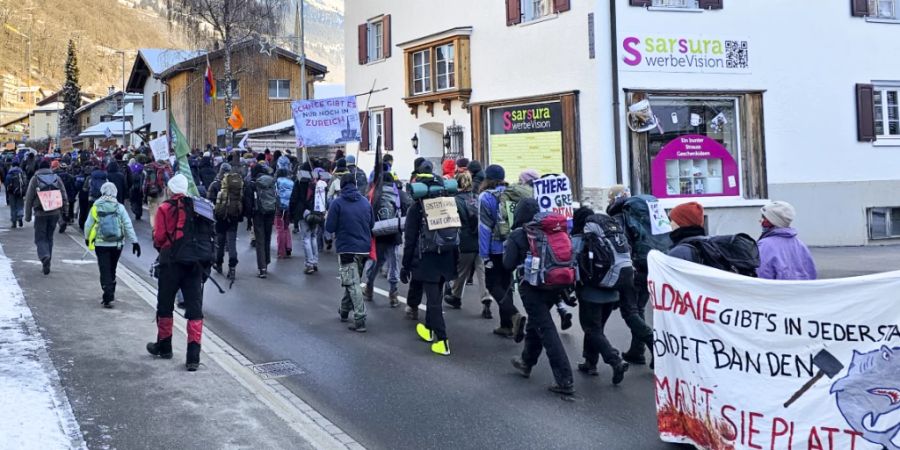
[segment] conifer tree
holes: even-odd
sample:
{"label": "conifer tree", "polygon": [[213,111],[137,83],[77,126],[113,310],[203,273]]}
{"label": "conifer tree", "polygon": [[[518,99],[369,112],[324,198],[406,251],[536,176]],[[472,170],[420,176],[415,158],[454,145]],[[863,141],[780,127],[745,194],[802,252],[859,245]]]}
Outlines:
{"label": "conifer tree", "polygon": [[68,45],[68,52],[65,67],[66,80],[61,93],[63,108],[60,118],[60,135],[64,138],[77,136],[80,130],[75,112],[81,105],[81,97],[79,81],[79,72],[77,60],[75,44],[73,40],[69,40]]}

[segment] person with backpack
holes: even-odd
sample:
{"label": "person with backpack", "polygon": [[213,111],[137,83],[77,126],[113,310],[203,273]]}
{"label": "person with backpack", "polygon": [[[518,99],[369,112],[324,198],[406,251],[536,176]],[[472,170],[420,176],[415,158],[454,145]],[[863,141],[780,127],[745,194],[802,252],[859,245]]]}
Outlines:
{"label": "person with backpack", "polygon": [[292,215],[291,210],[291,200],[293,196],[295,185],[290,168],[288,157],[282,156],[278,160],[278,165],[283,166],[282,161],[286,162],[287,167],[278,169],[276,175],[276,182],[277,206],[274,221],[274,225],[276,232],[276,237],[277,257],[280,259],[289,258],[292,254],[292,235],[290,229],[291,219]]}
{"label": "person with backpack", "polygon": [[404,235],[404,246],[400,281],[410,285],[408,296],[408,308],[417,312],[424,293],[427,306],[425,324],[418,323],[416,329],[417,335],[426,342],[431,343],[431,351],[439,355],[450,356],[450,347],[442,309],[443,295],[443,284],[456,277],[459,240],[459,227],[455,226],[434,227],[426,203],[431,204],[438,202],[452,202],[452,208],[445,206],[442,216],[459,219],[462,214],[453,196],[454,192],[448,192],[444,179],[433,173],[433,165],[426,161],[421,164],[414,184],[409,187],[414,193],[417,185],[424,185],[428,192],[415,201],[408,211]]}
{"label": "person with backpack", "polygon": [[567,289],[573,288],[577,279],[577,264],[568,231],[568,224],[565,216],[555,213],[541,213],[537,201],[531,197],[519,202],[514,213],[514,229],[504,244],[503,265],[506,270],[519,272],[519,290],[528,318],[525,330],[524,347],[520,356],[512,359],[512,366],[525,378],[530,377],[532,369],[537,363],[541,352],[545,349],[555,381],[548,389],[552,392],[570,396],[575,393],[572,369],[566,352],[553,321],[550,311]]}
{"label": "person with backpack", "polygon": [[148,212],[150,219],[151,230],[155,229],[155,220],[157,216],[157,209],[166,199],[166,187],[168,182],[174,173],[168,161],[154,161],[144,166],[143,183],[143,195],[148,204]]}
{"label": "person with backpack", "polygon": [[573,246],[579,262],[579,281],[575,290],[579,309],[579,322],[584,333],[582,354],[585,360],[577,365],[577,370],[590,376],[599,376],[597,366],[601,356],[604,362],[613,369],[612,383],[616,385],[622,382],[630,365],[622,359],[619,352],[610,343],[605,334],[605,326],[613,311],[618,308],[623,297],[620,293],[623,287],[633,290],[633,271],[629,246],[624,228],[613,218],[605,214],[593,214],[592,210],[583,207],[575,212],[572,236]]}
{"label": "person with backpack", "polygon": [[375,280],[382,267],[387,263],[388,271],[389,293],[389,302],[391,309],[399,306],[398,292],[399,274],[400,269],[398,264],[399,248],[403,241],[402,236],[404,219],[412,202],[408,194],[400,189],[391,173],[384,172],[381,192],[375,194],[373,201],[374,206],[375,222],[373,229],[375,240],[376,259],[370,262],[365,273],[366,279],[366,285],[363,295],[365,301],[373,302]]}
{"label": "person with backpack", "polygon": [[23,227],[24,209],[24,198],[28,188],[28,183],[27,178],[24,172],[19,166],[19,162],[15,160],[11,163],[11,167],[5,177],[4,181],[6,189],[6,200],[10,210],[11,228]]}
{"label": "person with backpack", "polygon": [[[509,237],[512,216],[510,208],[511,197],[503,193],[509,188],[505,180],[505,170],[500,165],[490,165],[485,171],[485,180],[481,185],[478,204],[479,218],[479,253],[484,263],[486,285],[493,298],[498,304],[501,325],[492,332],[497,335],[509,338],[523,335],[523,318],[514,304],[511,285],[512,281],[512,271],[505,268],[503,264],[503,249],[505,240]],[[473,164],[469,164],[470,172]],[[531,193],[526,198],[532,198]]]}
{"label": "person with backpack", "polygon": [[340,303],[339,314],[342,322],[349,322],[349,313],[353,311],[353,323],[347,328],[356,332],[366,332],[366,308],[360,284],[360,274],[370,250],[372,229],[374,224],[374,214],[369,203],[358,190],[355,176],[348,173],[341,178],[341,194],[331,204],[326,215],[325,230],[335,236],[335,248],[339,258],[341,284],[344,288],[344,295]]}
{"label": "person with backpack", "polygon": [[62,180],[50,170],[50,163],[46,160],[41,160],[39,168],[29,183],[25,197],[25,221],[30,223],[33,214],[35,218],[34,233],[34,241],[36,245],[39,259],[41,261],[43,274],[47,276],[50,272],[54,234],[62,212],[66,210],[68,200]]}
{"label": "person with backpack", "polygon": [[480,162],[476,160],[473,160],[468,162],[467,169],[472,177],[473,188],[473,192],[477,195],[482,191],[482,185],[485,179],[485,173]]}
{"label": "person with backpack", "polygon": [[774,201],[762,207],[761,211],[762,217],[760,221],[763,231],[758,243],[760,262],[758,273],[759,278],[778,280],[815,280],[817,276],[815,262],[808,248],[797,236],[797,232],[791,225],[795,217],[795,208],[790,204],[783,201]]}
{"label": "person with backpack", "polygon": [[490,307],[492,300],[486,285],[484,263],[478,254],[478,209],[477,198],[472,191],[472,177],[467,171],[457,173],[455,178],[458,186],[456,197],[457,206],[460,212],[461,221],[459,255],[456,276],[452,283],[447,284],[444,294],[444,302],[456,309],[461,308],[463,292],[468,280],[473,276],[477,279],[480,298],[483,305],[482,318],[487,319],[493,319]]}
{"label": "person with backpack", "polygon": [[243,219],[243,197],[244,181],[229,163],[223,163],[220,167],[218,176],[211,184],[207,192],[207,198],[215,204],[214,208],[216,220],[216,256],[212,268],[222,275],[225,252],[227,248],[229,258],[226,279],[234,280],[236,276],[236,267],[238,263],[238,254],[236,244],[236,236],[239,224]]}
{"label": "person with backpack", "polygon": [[83,232],[85,223],[91,207],[89,199],[89,185],[91,172],[93,171],[93,165],[90,160],[85,159],[81,169],[80,173],[76,178],[76,188],[78,192],[78,223],[79,227]]}
{"label": "person with backpack", "polygon": [[140,258],[141,249],[130,218],[124,206],[117,199],[117,187],[111,182],[107,182],[101,188],[102,195],[94,204],[86,221],[85,242],[90,250],[95,251],[100,274],[100,283],[103,294],[101,303],[104,308],[112,308],[115,300],[116,278],[116,271],[124,243],[126,238],[132,242],[132,253]]}
{"label": "person with backpack", "polygon": [[677,206],[669,212],[669,217],[672,223],[673,230],[670,235],[673,245],[667,255],[699,264],[703,264],[704,262],[696,248],[691,243],[705,238],[707,234],[703,226],[704,222],[704,210],[701,204],[694,202],[689,202]]}
{"label": "person with backpack", "polygon": [[126,175],[122,172],[118,162],[112,159],[107,167],[107,175],[108,181],[115,184],[118,192],[117,197],[118,202],[124,205],[127,191],[127,182]]}
{"label": "person with backpack", "polygon": [[139,158],[143,159],[141,154],[137,158],[133,158],[128,166],[128,170],[130,174],[130,181],[128,199],[129,197],[130,207],[136,221],[140,221],[143,214],[143,172],[144,166]]}
{"label": "person with backpack", "polygon": [[57,160],[51,163],[51,169],[62,181],[65,187],[63,194],[67,199],[67,207],[61,212],[60,221],[58,225],[60,234],[64,233],[70,221],[69,210],[71,208],[74,192],[75,178],[69,173],[67,165],[66,167]]}
{"label": "person with backpack", "polygon": [[368,192],[368,177],[365,171],[356,165],[356,157],[353,155],[348,155],[345,159],[348,171],[354,175],[355,182],[360,193],[364,194]]}
{"label": "person with backpack", "polygon": [[108,172],[102,162],[95,164],[85,188],[88,190],[88,200],[91,206],[95,201],[102,196],[100,189],[104,183],[108,181]]}
{"label": "person with backpack", "polygon": [[245,207],[244,205],[245,215],[252,223],[257,261],[258,278],[267,279],[267,269],[271,261],[271,240],[274,223],[279,200],[276,190],[276,181],[268,164],[264,160],[257,163],[251,171],[251,180],[244,185]]}
{"label": "person with backpack", "polygon": [[183,174],[176,174],[168,182],[169,199],[162,203],[157,210],[153,235],[154,246],[159,252],[159,270],[156,319],[157,325],[157,340],[147,344],[146,349],[150,354],[163,359],[171,359],[173,355],[171,341],[173,330],[173,312],[176,293],[180,291],[184,295],[185,311],[184,316],[187,320],[187,349],[185,366],[188,371],[195,371],[199,368],[203,322],[202,303],[202,288],[209,266],[214,257],[214,235],[212,221],[200,216],[198,202],[205,201],[187,196],[189,181]]}

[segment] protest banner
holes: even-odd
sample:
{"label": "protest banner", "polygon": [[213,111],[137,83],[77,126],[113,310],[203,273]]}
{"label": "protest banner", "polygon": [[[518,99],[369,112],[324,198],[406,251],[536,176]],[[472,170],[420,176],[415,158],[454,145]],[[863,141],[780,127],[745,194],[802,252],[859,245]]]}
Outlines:
{"label": "protest banner", "polygon": [[64,138],[62,139],[61,140],[60,151],[64,154],[72,152],[74,147],[73,146],[73,139],[71,138]]}
{"label": "protest banner", "polygon": [[169,145],[167,136],[162,136],[158,138],[150,141],[150,147],[156,161],[163,161],[169,159]]}
{"label": "protest banner", "polygon": [[437,198],[424,199],[423,203],[428,229],[432,231],[437,230],[454,227],[461,227],[461,220],[459,216],[455,198],[453,197],[441,197]]}
{"label": "protest banner", "polygon": [[292,102],[292,114],[294,122],[297,145],[301,147],[307,147],[336,145],[360,141],[360,123],[356,100],[353,96],[326,99],[308,100],[298,100]]}
{"label": "protest banner", "polygon": [[548,175],[533,181],[534,197],[537,201],[541,212],[553,212],[563,215],[568,219],[573,219],[573,198],[571,186],[569,179],[565,174],[561,175]]}
{"label": "protest banner", "polygon": [[656,401],[660,438],[668,442],[692,444],[702,449],[810,449],[833,450],[900,449],[900,309],[895,298],[900,288],[900,271],[853,278],[812,281],[774,281],[745,277],[672,258],[655,251],[649,255],[648,288],[653,309]]}

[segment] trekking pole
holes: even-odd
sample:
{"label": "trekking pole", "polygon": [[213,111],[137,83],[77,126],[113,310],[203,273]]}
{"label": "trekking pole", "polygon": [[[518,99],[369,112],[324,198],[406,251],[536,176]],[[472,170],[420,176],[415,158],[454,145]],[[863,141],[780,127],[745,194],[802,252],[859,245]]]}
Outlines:
{"label": "trekking pole", "polygon": [[210,281],[215,285],[221,295],[226,293],[214,278],[210,276],[210,277],[206,278]]}

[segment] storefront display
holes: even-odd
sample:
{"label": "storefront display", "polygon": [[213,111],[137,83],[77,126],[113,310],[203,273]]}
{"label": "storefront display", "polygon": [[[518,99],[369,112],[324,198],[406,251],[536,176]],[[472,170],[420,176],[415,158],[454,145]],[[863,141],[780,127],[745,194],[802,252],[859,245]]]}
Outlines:
{"label": "storefront display", "polygon": [[543,174],[556,174],[563,173],[563,131],[562,108],[560,102],[541,103],[494,108],[489,109],[489,160],[491,164],[500,164],[506,169],[507,181],[515,183],[520,172],[526,169],[534,169]]}
{"label": "storefront display", "polygon": [[726,148],[712,138],[700,135],[684,135],[674,139],[664,146],[652,162],[651,170],[652,176],[652,192],[654,196],[661,198],[702,196],[740,196],[738,165]]}

